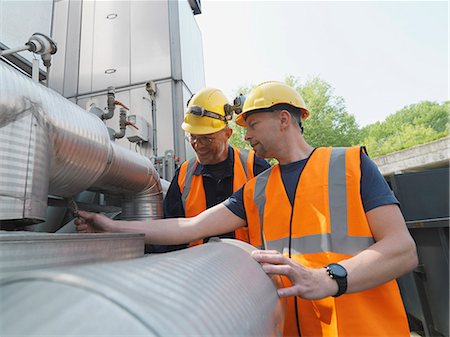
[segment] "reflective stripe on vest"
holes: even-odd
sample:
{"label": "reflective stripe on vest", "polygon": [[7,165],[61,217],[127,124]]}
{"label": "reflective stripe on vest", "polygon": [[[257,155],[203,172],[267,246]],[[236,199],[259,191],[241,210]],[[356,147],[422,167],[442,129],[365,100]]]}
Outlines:
{"label": "reflective stripe on vest", "polygon": [[184,185],[182,189],[182,193],[181,198],[184,210],[186,210],[186,201],[190,191],[192,182],[193,174],[197,165],[198,162],[195,160],[189,160],[187,163],[187,167],[184,181]]}
{"label": "reflective stripe on vest", "polygon": [[[349,255],[354,255],[370,246],[374,243],[373,237],[369,236],[352,236],[348,235],[348,222],[346,160],[346,148],[332,148],[328,164],[328,196],[330,227],[330,233],[324,233],[309,235],[298,237],[292,237],[291,242],[291,254],[306,254],[324,252],[332,252]],[[264,222],[266,206],[266,188],[269,180],[273,174],[272,169],[259,175],[256,179],[254,190],[253,200],[257,208],[260,221],[261,240],[263,249],[271,249],[279,251],[283,253],[289,253],[289,235],[279,239],[272,239],[266,240],[264,233]],[[308,170],[308,162],[303,170]],[[320,148],[315,151],[321,151]]]}
{"label": "reflective stripe on vest", "polygon": [[[235,148],[233,148],[234,153],[233,192],[237,191],[240,188],[250,179],[254,178],[253,165],[254,167],[254,151],[242,150]],[[192,183],[194,172],[198,164],[198,160],[189,160],[181,165],[179,179],[178,183],[181,191],[181,199],[185,213],[193,213],[188,211],[189,207],[187,203],[188,196],[191,191]],[[201,204],[202,211],[206,209],[206,198],[203,200],[197,200]],[[205,194],[202,185],[203,196]]]}
{"label": "reflective stripe on vest", "polygon": [[[248,162],[249,152],[246,150],[241,150],[243,151],[239,151],[239,158],[241,163],[244,170],[245,175],[247,182],[249,179],[249,173]],[[236,156],[236,153],[235,154]]]}
{"label": "reflective stripe on vest", "polygon": [[[197,160],[191,160],[183,163],[179,171],[178,184],[180,189],[182,202],[186,217],[193,217],[207,209],[206,195],[203,184],[203,177],[200,175],[195,176],[194,173],[198,164]],[[241,150],[233,148],[234,155],[233,170],[233,190],[234,192],[241,188],[246,182],[254,177],[254,173],[253,169],[255,156],[254,151]],[[247,226],[237,229],[234,234],[235,239],[249,242]],[[200,240],[195,242],[190,243],[190,246],[201,244],[204,240]]]}

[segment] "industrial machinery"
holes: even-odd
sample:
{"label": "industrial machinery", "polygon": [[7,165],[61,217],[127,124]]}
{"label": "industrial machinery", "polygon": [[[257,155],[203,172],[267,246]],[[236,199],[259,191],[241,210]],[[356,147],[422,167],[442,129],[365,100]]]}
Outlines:
{"label": "industrial machinery", "polygon": [[[163,194],[179,163],[190,156],[181,127],[185,106],[192,93],[204,86],[203,61],[200,32],[194,18],[201,10],[199,1],[94,1],[62,0],[35,2],[0,2],[2,15],[0,45],[0,301],[3,305],[0,320],[0,335],[63,335],[230,336],[280,336],[283,324],[284,307],[276,292],[276,286],[249,254],[253,247],[233,241],[215,241],[201,246],[165,254],[144,254],[144,239],[142,234],[77,234],[73,226],[74,212],[78,209],[102,212],[112,217],[128,220],[162,218]],[[29,20],[29,25],[20,25],[20,19]]]}
{"label": "industrial machinery", "polygon": [[[0,1],[0,204],[0,335],[51,335],[246,336],[281,336],[285,304],[277,296],[276,287],[249,254],[253,247],[234,241],[218,241],[172,253],[145,255],[143,234],[76,234],[73,226],[74,210],[79,209],[106,213],[109,217],[128,220],[161,218],[164,193],[179,163],[193,156],[180,127],[186,104],[192,94],[205,86],[201,35],[194,16],[201,13],[200,0],[118,1],[82,0]],[[439,167],[416,168],[413,164],[383,173],[401,202],[410,230],[418,245],[420,265],[415,271],[401,278],[399,283],[411,325],[417,324],[425,336],[448,336],[448,142],[446,138],[438,148]],[[417,156],[408,152],[397,162],[404,164]],[[433,152],[426,148],[423,152],[428,155]]]}
{"label": "industrial machinery", "polygon": [[[25,272],[18,272],[18,263],[8,266],[0,278],[0,299],[3,307],[0,322],[0,336],[23,335],[90,336],[94,335],[149,336],[280,336],[282,331],[284,307],[276,292],[276,287],[249,253],[253,247],[237,240],[228,240],[213,242],[181,251],[137,257],[129,253],[130,260],[69,266],[65,258],[76,264],[76,256],[89,244],[88,240],[107,248],[101,241],[112,240],[122,242],[121,253],[125,248],[140,247],[143,253],[143,237],[138,234],[106,238],[101,235],[85,235],[71,239],[79,242],[70,249],[73,256],[63,254],[57,262],[64,267],[42,269],[42,263],[49,263],[43,258],[31,257],[13,262],[21,262],[21,268],[36,269]],[[36,252],[43,256],[52,251],[50,246],[60,240],[68,240],[66,233],[46,245],[39,244]],[[27,245],[17,237],[9,236],[10,244],[18,250]],[[41,238],[28,235],[28,240],[38,243]],[[2,245],[9,242],[2,240]],[[79,254],[84,258],[87,254]]]}
{"label": "industrial machinery", "polygon": [[398,279],[399,286],[412,331],[416,331],[425,337],[438,336],[449,337],[449,225],[450,221],[449,204],[449,172],[450,138],[446,137],[432,142],[376,158],[375,161],[398,199],[409,230],[416,243],[419,260],[419,265],[411,272]]}

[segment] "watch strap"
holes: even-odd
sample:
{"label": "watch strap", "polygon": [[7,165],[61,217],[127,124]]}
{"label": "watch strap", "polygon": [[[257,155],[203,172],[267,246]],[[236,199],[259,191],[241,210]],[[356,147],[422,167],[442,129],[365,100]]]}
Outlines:
{"label": "watch strap", "polygon": [[[338,290],[336,294],[332,297],[337,297],[342,295],[343,294],[347,291],[347,273],[345,269],[342,265],[334,263],[331,264],[326,266],[325,269],[326,269],[329,276],[334,280],[335,280],[338,286]],[[345,275],[346,276],[340,276],[333,273],[331,266],[333,265],[337,266],[342,269]]]}
{"label": "watch strap", "polygon": [[338,285],[338,289],[337,293],[332,297],[336,297],[340,296],[346,292],[347,288],[347,278],[334,278],[336,281]]}

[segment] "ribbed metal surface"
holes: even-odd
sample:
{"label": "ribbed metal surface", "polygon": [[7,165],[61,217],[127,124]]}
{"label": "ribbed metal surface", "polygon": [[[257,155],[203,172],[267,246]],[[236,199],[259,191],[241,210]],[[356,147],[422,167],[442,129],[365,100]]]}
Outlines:
{"label": "ribbed metal surface", "polygon": [[[29,102],[32,106],[33,110],[21,115],[33,114],[39,121],[38,126],[44,129],[48,141],[45,145],[51,150],[50,185],[50,193],[61,196],[68,197],[86,189],[94,183],[106,168],[107,160],[110,149],[110,141],[106,127],[100,119],[90,114],[75,104],[67,100],[52,90],[32,81],[3,63],[0,63],[0,79],[2,86],[0,101],[0,106],[4,100],[15,103],[16,109],[8,112],[17,115],[22,111],[23,101]],[[24,135],[25,139],[29,139],[29,135]]]}
{"label": "ribbed metal surface", "polygon": [[107,128],[99,118],[87,112],[50,89],[32,81],[3,63],[0,63],[0,81],[1,85],[0,102],[0,219],[16,220],[28,217],[39,220],[44,220],[47,198],[47,193],[64,197],[70,197],[91,187],[108,193],[123,194],[129,200],[135,194],[140,194],[133,202],[145,202],[146,204],[134,206],[142,216],[149,218],[162,216],[162,191],[158,175],[148,159],[110,142]]}
{"label": "ribbed metal surface", "polygon": [[138,154],[130,151],[116,144],[112,143],[112,160],[104,174],[97,180],[92,188],[96,188],[122,194],[122,210],[121,219],[130,220],[136,220],[154,218],[161,218],[163,214],[162,201],[163,203],[163,194],[159,176],[149,159]]}
{"label": "ribbed metal surface", "polygon": [[144,255],[144,234],[121,233],[81,234],[63,234],[24,232],[10,232],[0,231],[0,274],[16,272],[42,268],[64,266],[75,264],[120,260],[141,257]]}
{"label": "ribbed metal surface", "polygon": [[273,283],[247,251],[235,245],[222,242],[215,242],[176,252],[149,256],[132,260],[30,272],[22,275],[14,275],[3,279],[0,284],[2,311],[0,319],[0,335],[56,335],[60,336],[75,335],[88,336],[101,335],[192,336],[279,336],[283,318],[283,305],[278,297]]}
{"label": "ribbed metal surface", "polygon": [[[42,128],[32,112],[36,110],[30,102],[24,100],[0,99],[0,215],[0,219],[45,219],[46,199],[48,191],[49,155],[48,143]],[[0,93],[3,99],[3,77],[0,77],[2,89]]]}
{"label": "ribbed metal surface", "polygon": [[108,167],[94,184],[92,187],[104,189],[117,194],[138,192],[147,189],[149,186],[154,185],[156,180],[159,180],[159,176],[153,168],[149,159],[127,149],[114,143],[111,143],[112,151],[111,162]]}
{"label": "ribbed metal surface", "polygon": [[144,192],[132,195],[124,196],[122,200],[122,210],[121,219],[128,220],[158,219],[163,217],[163,196],[162,192],[151,192],[155,190],[150,189]]}

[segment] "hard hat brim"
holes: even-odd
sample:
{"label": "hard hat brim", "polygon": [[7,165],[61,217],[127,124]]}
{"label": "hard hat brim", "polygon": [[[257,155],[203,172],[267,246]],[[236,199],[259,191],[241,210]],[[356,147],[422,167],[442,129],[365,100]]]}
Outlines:
{"label": "hard hat brim", "polygon": [[[246,118],[251,114],[263,112],[272,112],[275,110],[270,110],[274,107],[270,107],[269,109],[258,109],[239,114],[236,118],[235,121],[236,124],[242,127],[247,127]],[[308,110],[304,108],[298,108],[300,112],[300,114],[302,121],[306,120],[309,116],[310,114],[309,110]]]}
{"label": "hard hat brim", "polygon": [[183,130],[191,134],[200,135],[211,134],[219,131],[223,129],[228,125],[224,123],[223,122],[223,127],[219,128],[211,126],[196,126],[183,122],[181,126]]}
{"label": "hard hat brim", "polygon": [[237,116],[235,120],[235,123],[240,126],[243,127],[247,127],[246,120],[245,121],[246,114],[244,113],[242,113],[238,115]]}

